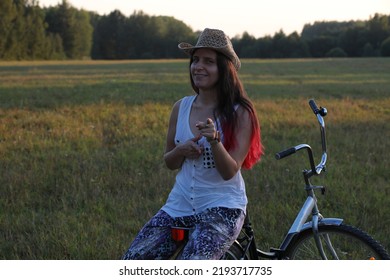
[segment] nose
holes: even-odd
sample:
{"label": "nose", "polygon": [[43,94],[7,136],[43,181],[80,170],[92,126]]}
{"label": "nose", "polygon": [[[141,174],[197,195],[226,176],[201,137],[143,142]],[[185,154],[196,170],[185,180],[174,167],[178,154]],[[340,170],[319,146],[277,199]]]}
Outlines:
{"label": "nose", "polygon": [[197,59],[199,60],[194,60],[192,63],[192,67],[195,71],[196,70],[204,69],[204,64],[201,59]]}
{"label": "nose", "polygon": [[198,62],[193,66],[195,66],[194,69],[196,70],[200,70],[204,69],[204,67],[202,63]]}

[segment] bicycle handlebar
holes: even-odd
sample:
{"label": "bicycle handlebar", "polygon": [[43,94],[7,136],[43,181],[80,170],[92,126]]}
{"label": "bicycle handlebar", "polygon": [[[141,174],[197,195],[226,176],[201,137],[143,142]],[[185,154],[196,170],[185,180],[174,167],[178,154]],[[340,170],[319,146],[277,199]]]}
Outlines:
{"label": "bicycle handlebar", "polygon": [[307,149],[311,168],[311,170],[308,175],[309,177],[313,175],[319,175],[325,168],[326,163],[327,159],[326,136],[325,129],[325,123],[323,117],[327,116],[327,112],[326,108],[318,107],[314,100],[309,100],[309,104],[313,112],[317,117],[320,127],[321,133],[322,151],[322,155],[320,163],[315,167],[314,159],[311,147],[306,144],[301,144],[287,149],[280,152],[276,153],[275,158],[278,160],[284,158],[293,154],[302,149]]}
{"label": "bicycle handlebar", "polygon": [[292,147],[290,148],[289,148],[283,151],[276,153],[275,157],[276,157],[277,160],[281,159],[285,157],[289,156],[297,151],[295,148],[296,147]]}
{"label": "bicycle handlebar", "polygon": [[309,99],[309,104],[314,114],[317,114],[319,111],[319,109],[317,105],[313,99],[311,99],[310,101]]}

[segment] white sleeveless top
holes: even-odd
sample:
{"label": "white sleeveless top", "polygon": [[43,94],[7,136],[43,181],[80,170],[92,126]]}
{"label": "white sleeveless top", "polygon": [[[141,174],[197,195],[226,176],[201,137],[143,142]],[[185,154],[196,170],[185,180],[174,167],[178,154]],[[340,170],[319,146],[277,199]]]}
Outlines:
{"label": "white sleeveless top", "polygon": [[[179,217],[192,215],[200,213],[209,208],[218,207],[237,208],[246,211],[247,199],[245,191],[245,184],[240,170],[229,180],[224,180],[215,167],[210,145],[203,136],[197,143],[204,147],[204,153],[197,159],[185,159],[176,177],[176,181],[169,195],[165,205],[161,208],[172,217]],[[191,109],[196,96],[188,96],[181,99],[176,127],[175,143],[177,145],[195,137],[192,132],[189,123]],[[223,135],[220,128],[221,141],[223,141]]]}

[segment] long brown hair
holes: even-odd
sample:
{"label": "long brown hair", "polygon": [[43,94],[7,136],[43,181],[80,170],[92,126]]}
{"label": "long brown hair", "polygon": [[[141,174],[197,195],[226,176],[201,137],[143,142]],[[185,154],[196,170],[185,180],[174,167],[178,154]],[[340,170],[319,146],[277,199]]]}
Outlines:
{"label": "long brown hair", "polygon": [[[224,137],[224,145],[227,150],[233,150],[237,145],[237,141],[235,134],[237,127],[237,115],[235,106],[239,105],[249,112],[252,128],[249,151],[243,163],[243,168],[249,169],[258,161],[259,161],[264,151],[263,147],[261,143],[260,126],[255,109],[244,88],[237,71],[230,59],[221,53],[217,52],[217,64],[219,72],[218,89],[218,104],[214,113],[219,119],[221,124]],[[191,85],[195,92],[199,94],[199,88],[196,87],[190,72]],[[193,54],[190,60],[190,68],[193,61]]]}

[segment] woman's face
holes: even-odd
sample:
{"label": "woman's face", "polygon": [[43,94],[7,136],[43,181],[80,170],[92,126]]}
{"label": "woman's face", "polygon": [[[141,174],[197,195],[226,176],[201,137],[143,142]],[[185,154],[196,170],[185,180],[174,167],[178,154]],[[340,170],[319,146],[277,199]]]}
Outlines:
{"label": "woman's face", "polygon": [[190,67],[191,75],[195,86],[201,90],[209,90],[215,88],[218,82],[219,74],[217,63],[217,54],[215,50],[205,48],[201,48],[194,51],[193,60]]}

